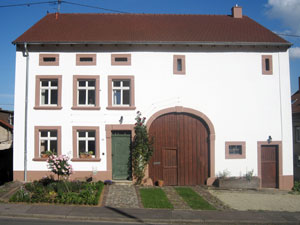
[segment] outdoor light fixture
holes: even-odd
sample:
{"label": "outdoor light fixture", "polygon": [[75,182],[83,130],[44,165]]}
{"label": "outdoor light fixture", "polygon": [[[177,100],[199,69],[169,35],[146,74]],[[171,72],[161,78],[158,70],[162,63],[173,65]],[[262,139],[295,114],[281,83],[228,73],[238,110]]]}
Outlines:
{"label": "outdoor light fixture", "polygon": [[267,141],[269,145],[272,141],[272,137],[270,135],[267,140]]}
{"label": "outdoor light fixture", "polygon": [[121,125],[123,122],[123,116],[121,116],[119,122]]}

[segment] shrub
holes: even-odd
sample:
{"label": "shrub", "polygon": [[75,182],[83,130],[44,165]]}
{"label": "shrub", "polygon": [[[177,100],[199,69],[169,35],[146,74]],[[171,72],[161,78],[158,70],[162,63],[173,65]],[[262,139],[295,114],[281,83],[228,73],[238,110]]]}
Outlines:
{"label": "shrub", "polygon": [[296,192],[300,192],[300,181],[296,181],[295,180],[294,185],[292,189],[292,190]]}

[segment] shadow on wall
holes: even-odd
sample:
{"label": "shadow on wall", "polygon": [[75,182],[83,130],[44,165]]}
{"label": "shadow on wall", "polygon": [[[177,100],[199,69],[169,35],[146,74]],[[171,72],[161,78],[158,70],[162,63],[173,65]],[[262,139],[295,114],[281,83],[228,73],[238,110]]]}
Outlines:
{"label": "shadow on wall", "polygon": [[0,151],[0,185],[13,180],[13,148],[9,148],[11,149],[1,150]]}

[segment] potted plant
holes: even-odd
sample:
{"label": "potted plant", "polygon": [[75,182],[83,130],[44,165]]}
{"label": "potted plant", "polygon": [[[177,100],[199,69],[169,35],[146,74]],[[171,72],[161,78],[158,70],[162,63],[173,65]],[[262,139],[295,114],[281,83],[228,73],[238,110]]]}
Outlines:
{"label": "potted plant", "polygon": [[164,185],[164,181],[162,180],[158,180],[158,186],[161,187]]}
{"label": "potted plant", "polygon": [[92,158],[93,152],[94,151],[90,151],[88,152],[84,152],[80,153],[80,158]]}
{"label": "potted plant", "polygon": [[41,158],[47,158],[52,155],[53,155],[53,152],[50,150],[46,150],[48,151],[42,151],[41,154]]}

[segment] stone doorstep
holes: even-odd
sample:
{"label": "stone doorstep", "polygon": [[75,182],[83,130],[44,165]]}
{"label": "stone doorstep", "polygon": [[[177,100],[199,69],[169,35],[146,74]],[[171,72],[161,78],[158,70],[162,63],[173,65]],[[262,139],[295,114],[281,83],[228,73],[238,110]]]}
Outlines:
{"label": "stone doorstep", "polygon": [[125,185],[132,186],[133,185],[133,181],[125,180],[112,180],[112,185]]}

